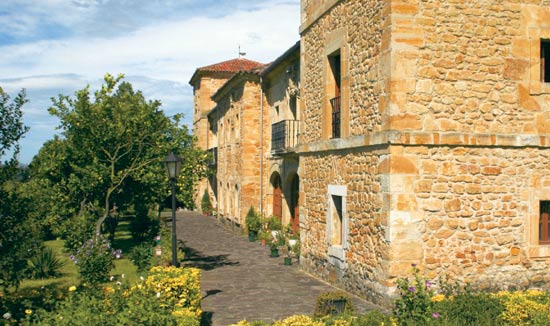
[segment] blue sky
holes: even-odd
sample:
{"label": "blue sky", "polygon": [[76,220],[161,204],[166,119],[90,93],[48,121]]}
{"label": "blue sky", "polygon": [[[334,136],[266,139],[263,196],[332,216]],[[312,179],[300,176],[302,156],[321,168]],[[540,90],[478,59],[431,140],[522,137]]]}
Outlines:
{"label": "blue sky", "polygon": [[160,100],[167,115],[183,112],[187,125],[192,124],[192,88],[187,84],[196,68],[237,57],[239,44],[249,59],[267,63],[275,59],[299,39],[299,0],[62,0],[1,0],[0,5],[0,86],[13,97],[24,87],[31,102],[24,105],[24,123],[31,128],[21,143],[22,151],[19,158],[22,163],[29,163],[45,141],[53,138],[58,121],[47,113],[52,98],[59,94],[70,95],[89,84],[93,90],[98,88],[105,73],[117,74],[123,73],[136,89],[141,89],[147,98]]}

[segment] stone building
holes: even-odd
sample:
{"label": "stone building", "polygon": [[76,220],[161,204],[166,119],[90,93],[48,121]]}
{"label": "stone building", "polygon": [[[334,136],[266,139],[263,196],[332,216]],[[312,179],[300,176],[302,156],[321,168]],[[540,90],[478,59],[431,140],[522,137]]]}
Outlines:
{"label": "stone building", "polygon": [[[213,160],[211,166],[215,168],[217,159],[218,146],[217,144],[216,129],[210,128],[208,121],[207,114],[215,107],[216,103],[212,97],[228,80],[240,71],[244,71],[254,69],[263,66],[261,63],[241,58],[234,59],[198,68],[194,73],[189,82],[193,88],[194,96],[194,113],[193,126],[194,134],[197,138],[199,148],[207,150],[211,153]],[[202,180],[198,185],[195,198],[195,204],[200,209],[200,204],[202,196],[206,190],[209,194],[215,208],[217,204],[217,188],[216,174],[208,179]]]}
{"label": "stone building", "polygon": [[430,279],[447,274],[481,288],[534,287],[549,288],[550,248],[549,212],[550,208],[550,82],[550,4],[548,0],[524,1],[443,1],[301,0],[301,109],[302,129],[296,151],[299,157],[302,268],[368,299],[384,302],[394,294],[396,279],[410,274],[412,264],[417,264]]}
{"label": "stone building", "polygon": [[293,149],[297,144],[299,125],[299,70],[300,47],[298,42],[268,66],[244,59],[237,59],[197,69],[190,83],[194,86],[195,98],[195,132],[203,149],[208,149],[214,158],[212,165],[215,169],[214,175],[200,184],[196,194],[198,208],[205,188],[215,200],[219,217],[229,220],[239,225],[243,225],[247,211],[252,206],[266,217],[277,216],[286,224],[291,223],[296,230],[299,224],[298,213],[299,188],[298,157]]}
{"label": "stone building", "polygon": [[300,44],[299,41],[266,68],[262,73],[263,80],[262,85],[265,95],[267,108],[270,119],[269,158],[270,164],[267,177],[269,181],[266,202],[266,208],[264,212],[269,216],[276,216],[281,219],[284,225],[291,224],[294,230],[299,229],[299,187],[300,179],[298,173],[298,157],[295,151],[295,147],[298,143],[300,124],[300,100],[299,91],[300,57]]}
{"label": "stone building", "polygon": [[268,117],[260,81],[260,69],[239,71],[212,95],[212,99],[216,102],[216,106],[208,113],[208,117],[211,129],[216,131],[214,136],[217,140],[218,155],[216,176],[217,182],[218,216],[230,220],[239,225],[244,225],[244,219],[248,210],[252,206],[257,211],[262,209],[266,184],[264,176],[268,163],[266,159],[268,135],[264,128],[267,128]]}

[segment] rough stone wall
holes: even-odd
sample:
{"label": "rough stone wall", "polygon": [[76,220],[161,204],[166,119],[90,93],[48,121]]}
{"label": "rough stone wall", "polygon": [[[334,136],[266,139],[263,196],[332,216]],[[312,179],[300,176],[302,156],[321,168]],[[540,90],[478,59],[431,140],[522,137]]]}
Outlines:
{"label": "rough stone wall", "polygon": [[550,11],[547,1],[411,1],[392,1],[392,33],[391,42],[392,54],[391,103],[389,107],[389,118],[385,122],[385,128],[393,129],[456,132],[521,133],[543,133],[547,119],[548,96],[531,96],[530,89],[531,78],[530,69],[532,65],[530,42],[534,40],[539,41],[534,31],[550,28]]}
{"label": "rough stone wall", "polygon": [[[194,123],[193,128],[193,133],[197,140],[197,146],[204,150],[217,146],[217,141],[209,130],[208,119],[206,118],[206,114],[215,107],[216,103],[210,98],[227,80],[227,76],[222,77],[202,76],[194,86],[194,115],[193,119]],[[198,209],[200,209],[202,196],[205,190],[209,191],[213,207],[216,207],[217,203],[211,186],[206,178],[198,182],[195,194],[195,204]]]}
{"label": "rough stone wall", "polygon": [[[388,8],[387,3],[382,1],[354,1],[342,1],[337,4],[316,22],[302,31],[302,63],[301,85],[304,107],[302,111],[305,123],[302,141],[308,143],[323,139],[323,116],[322,112],[325,90],[324,84],[327,62],[325,48],[330,41],[329,36],[332,31],[344,29],[344,35],[347,39],[345,60],[349,69],[341,75],[348,75],[342,82],[345,88],[349,88],[349,102],[347,106],[349,117],[350,135],[360,135],[371,131],[380,129],[381,117],[378,109],[379,103],[383,94],[385,81],[389,76],[388,72],[381,68],[384,52],[382,39],[386,35],[388,19],[387,14]],[[318,8],[312,4],[308,5],[303,2],[301,6],[305,5],[313,9]]]}
{"label": "rough stone wall", "polygon": [[[302,251],[303,259],[301,264],[304,269],[363,296],[378,300],[381,296],[380,284],[384,284],[386,279],[386,266],[389,252],[381,225],[383,205],[382,200],[382,180],[378,174],[377,167],[386,150],[382,149],[370,152],[353,150],[337,153],[327,153],[312,155],[305,155],[300,157],[302,192],[304,196],[301,209],[302,223]],[[343,276],[337,277],[338,271],[328,263],[328,248],[326,231],[327,207],[327,188],[328,184],[347,185],[347,213],[349,217],[349,247],[346,253],[347,270]]]}
{"label": "rough stone wall", "polygon": [[[266,142],[266,158],[269,163],[269,167],[265,172],[265,177],[268,181],[265,193],[265,199],[264,212],[266,216],[273,216],[273,186],[271,178],[277,173],[281,178],[282,184],[282,221],[284,225],[288,224],[291,220],[291,199],[292,175],[297,174],[298,162],[297,156],[293,153],[286,153],[274,156],[271,152],[271,139],[272,125],[283,120],[298,120],[300,108],[298,99],[297,101],[294,114],[290,107],[290,100],[291,96],[299,97],[297,92],[299,85],[299,59],[295,57],[281,62],[268,76],[264,76],[265,108],[265,115],[269,116],[268,126],[265,130]],[[291,133],[294,129],[287,129],[287,133]]]}
{"label": "rough stone wall", "polygon": [[[256,76],[250,80],[242,79],[237,82],[231,81],[231,86],[218,101],[216,116],[218,127],[218,168],[217,172],[219,215],[242,225],[247,212],[251,205],[258,211],[260,204],[260,120],[261,107],[260,102],[260,87]],[[265,156],[267,140],[265,135],[268,130],[264,130],[264,136],[263,147]],[[269,120],[267,114],[264,114],[264,128]],[[263,159],[264,171],[268,168],[268,161]],[[268,178],[267,174],[263,174],[264,179]],[[264,181],[264,189],[268,183]]]}
{"label": "rough stone wall", "polygon": [[[448,273],[483,288],[541,286],[550,280],[545,274],[550,257],[550,247],[538,245],[538,202],[550,199],[548,174],[550,110],[550,85],[540,82],[538,54],[541,39],[550,39],[550,2],[537,0],[529,1],[370,1],[302,0],[302,93],[305,132],[299,153],[304,197],[302,203],[304,268],[367,298],[384,300],[394,293],[396,279],[410,273],[412,263],[420,264],[429,278]],[[341,139],[323,140],[324,116],[323,111],[327,67],[326,48],[335,30],[344,30],[346,60],[343,85],[348,88],[349,133]],[[326,239],[327,185],[344,185],[348,188],[349,248],[346,252],[346,267],[338,272],[328,259]],[[355,203],[354,196],[369,198],[365,208]],[[353,174],[354,166],[362,164],[361,175]],[[355,196],[354,187],[362,188]]]}
{"label": "rough stone wall", "polygon": [[550,149],[531,147],[504,148],[449,146],[402,147],[402,153],[418,167],[417,176],[411,183],[403,187],[403,195],[402,200],[396,200],[395,206],[415,208],[421,213],[421,218],[411,224],[421,236],[420,249],[415,258],[425,267],[427,277],[434,278],[448,274],[481,288],[519,288],[531,286],[550,288],[547,270],[550,264],[549,257],[533,257],[532,248],[538,247],[538,234],[530,231],[538,228],[538,213],[535,208],[539,200],[548,200],[548,196],[537,195],[539,191],[547,192],[550,180]]}

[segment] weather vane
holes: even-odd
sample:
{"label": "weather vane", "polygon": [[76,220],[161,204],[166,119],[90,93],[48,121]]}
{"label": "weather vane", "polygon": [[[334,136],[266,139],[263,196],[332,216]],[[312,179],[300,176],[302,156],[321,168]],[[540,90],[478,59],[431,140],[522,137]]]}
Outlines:
{"label": "weather vane", "polygon": [[241,57],[246,55],[246,52],[241,52],[241,48],[239,43],[238,48],[238,56]]}

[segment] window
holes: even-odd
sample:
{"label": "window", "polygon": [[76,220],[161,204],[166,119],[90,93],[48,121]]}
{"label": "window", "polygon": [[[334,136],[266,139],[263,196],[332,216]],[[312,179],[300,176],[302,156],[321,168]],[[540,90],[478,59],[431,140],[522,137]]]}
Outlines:
{"label": "window", "polygon": [[540,51],[541,55],[540,59],[541,67],[541,81],[544,83],[550,83],[550,40],[541,40],[541,49]]}
{"label": "window", "polygon": [[330,244],[335,245],[342,246],[342,221],[343,223],[342,214],[342,196],[332,195],[332,199],[333,207],[331,214],[332,214],[331,223],[331,235]]}
{"label": "window", "polygon": [[332,90],[328,89],[332,93],[330,98],[332,123],[332,138],[341,138],[341,58],[340,51],[338,51],[328,57],[329,61],[330,69],[333,85]]}
{"label": "window", "polygon": [[550,244],[550,206],[550,201],[541,201],[540,203],[539,226],[538,230],[539,238],[539,244]]}
{"label": "window", "polygon": [[326,240],[328,247],[328,257],[329,263],[335,266],[339,269],[345,269],[347,265],[346,262],[345,251],[348,246],[348,234],[349,224],[346,205],[347,191],[347,187],[339,185],[328,185],[328,206],[326,222]]}

